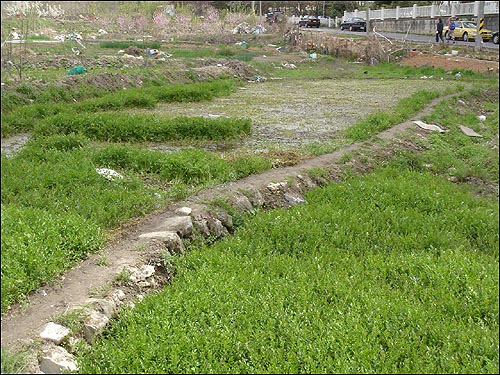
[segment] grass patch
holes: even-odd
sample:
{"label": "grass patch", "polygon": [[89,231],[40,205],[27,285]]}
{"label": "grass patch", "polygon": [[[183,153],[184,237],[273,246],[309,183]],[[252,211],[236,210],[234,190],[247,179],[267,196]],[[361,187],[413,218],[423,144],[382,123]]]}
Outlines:
{"label": "grass patch", "polygon": [[50,213],[38,208],[22,207],[12,204],[1,204],[1,247],[1,267],[2,273],[1,284],[2,290],[1,299],[3,314],[7,307],[16,302],[23,296],[35,290],[86,257],[88,253],[92,253],[101,247],[103,243],[103,235],[98,226],[82,217],[67,213]]}
{"label": "grass patch", "polygon": [[[72,90],[65,91],[51,86],[44,94],[51,98],[46,103],[21,106],[20,108],[16,107],[23,99],[19,96],[15,101],[11,95],[8,100],[8,107],[11,111],[3,111],[2,105],[1,126],[2,137],[22,132],[32,131],[37,123],[56,114],[76,118],[75,114],[82,115],[88,112],[92,113],[112,110],[116,111],[131,108],[143,108],[150,109],[155,107],[158,102],[195,102],[209,100],[221,96],[226,96],[235,91],[234,82],[229,80],[220,80],[208,82],[199,82],[191,84],[157,85],[144,88],[132,88],[111,93],[95,98],[87,99],[76,103],[66,104],[52,102],[57,101],[68,102],[74,98]],[[99,95],[98,91],[88,90],[86,95]],[[65,98],[59,97],[61,92],[65,93]],[[51,89],[55,92],[50,93]],[[14,107],[18,110],[13,111]]]}
{"label": "grass patch", "polygon": [[[122,145],[114,145],[97,148],[81,135],[58,135],[31,139],[22,151],[11,158],[2,153],[1,170],[2,198],[2,312],[29,293],[55,277],[103,245],[104,231],[159,208],[170,200],[182,198],[202,187],[242,178],[271,168],[270,162],[260,157],[242,157],[228,161],[202,150],[189,149],[169,154]],[[110,181],[97,173],[96,168],[115,168],[125,178]],[[143,182],[142,178],[155,181],[163,190]]]}
{"label": "grass patch", "polygon": [[425,105],[435,98],[439,97],[440,93],[422,90],[415,93],[408,98],[405,98],[400,101],[392,112],[378,112],[368,116],[367,118],[359,122],[345,131],[346,136],[354,142],[364,141],[370,138],[374,135],[408,119],[413,115],[423,109]]}
{"label": "grass patch", "polygon": [[187,369],[199,373],[412,373],[494,372],[498,364],[498,266],[498,206],[476,198],[441,178],[419,173],[387,168],[365,178],[358,177],[308,193],[307,204],[290,210],[277,210],[256,216],[232,237],[205,248],[196,249],[176,262],[177,277],[173,284],[158,296],[149,296],[133,310],[124,312],[119,320],[79,361],[82,373],[131,372],[184,373]]}
{"label": "grass patch", "polygon": [[156,142],[184,140],[226,140],[235,139],[241,136],[249,134],[251,129],[251,123],[249,119],[218,118],[214,119],[202,117],[188,117],[168,118],[146,114],[107,113],[97,114],[83,114],[77,117],[73,113],[51,116],[35,130],[35,134],[49,135],[54,134],[66,134],[77,133],[94,140],[114,142],[137,142],[152,141]]}
{"label": "grass patch", "polygon": [[29,368],[29,362],[28,355],[23,352],[12,353],[2,348],[1,351],[1,374],[20,374],[27,373]]}
{"label": "grass patch", "polygon": [[105,42],[100,42],[99,45],[100,48],[111,49],[126,49],[131,46],[140,48],[161,49],[161,42],[148,42],[142,41],[144,42],[130,41],[107,41]]}

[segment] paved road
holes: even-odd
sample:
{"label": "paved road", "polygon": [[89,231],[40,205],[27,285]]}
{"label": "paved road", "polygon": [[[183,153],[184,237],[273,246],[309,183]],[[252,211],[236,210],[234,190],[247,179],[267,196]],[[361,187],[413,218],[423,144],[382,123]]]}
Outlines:
{"label": "paved road", "polygon": [[[380,37],[385,37],[392,40],[405,40],[423,43],[430,43],[435,44],[435,36],[424,35],[408,34],[400,33],[380,32],[376,35]],[[320,27],[319,29],[311,28],[306,29],[308,30],[332,33],[344,35],[350,35],[365,36],[368,34],[365,32],[351,32],[346,30],[342,31],[336,28],[324,28]],[[494,50],[499,51],[499,45],[491,42],[485,42],[481,44],[481,47],[490,50]],[[462,41],[456,41],[456,45],[460,46],[475,47],[475,41],[464,42]],[[369,32],[368,35],[373,35],[373,32]],[[445,45],[447,42],[445,39]]]}

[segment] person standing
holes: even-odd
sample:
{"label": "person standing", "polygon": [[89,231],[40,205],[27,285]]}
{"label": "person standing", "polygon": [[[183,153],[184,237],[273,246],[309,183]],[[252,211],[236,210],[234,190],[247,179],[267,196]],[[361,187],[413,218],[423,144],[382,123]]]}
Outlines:
{"label": "person standing", "polygon": [[444,23],[443,22],[440,16],[438,19],[436,29],[436,42],[442,41],[440,42],[444,43],[443,34]]}

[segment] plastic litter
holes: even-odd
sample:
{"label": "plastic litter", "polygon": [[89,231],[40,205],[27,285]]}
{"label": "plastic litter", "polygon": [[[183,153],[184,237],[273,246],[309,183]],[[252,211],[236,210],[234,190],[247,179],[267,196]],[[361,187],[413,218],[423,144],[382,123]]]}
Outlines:
{"label": "plastic litter", "polygon": [[462,132],[468,136],[473,137],[478,137],[482,138],[483,136],[477,133],[473,130],[467,127],[460,125],[460,130],[461,128]]}
{"label": "plastic litter", "polygon": [[149,47],[146,51],[148,55],[153,56],[155,56],[161,54],[161,52],[157,49],[149,49]]}
{"label": "plastic litter", "polygon": [[262,34],[266,32],[267,30],[261,25],[256,25],[252,31],[253,34]]}
{"label": "plastic litter", "polygon": [[96,168],[96,172],[107,179],[111,181],[115,181],[118,177],[118,179],[123,179],[123,176],[121,175],[117,172],[111,169],[105,168]]}
{"label": "plastic litter", "polygon": [[412,122],[416,124],[416,125],[424,129],[428,130],[437,131],[441,133],[443,133],[447,131],[442,129],[438,126],[433,124],[427,124],[421,121],[417,120]]}
{"label": "plastic litter", "polygon": [[312,59],[316,59],[317,58],[317,54],[315,53],[311,53],[307,56]]}
{"label": "plastic litter", "polygon": [[77,75],[82,74],[88,71],[87,70],[85,67],[84,67],[80,65],[78,66],[76,66],[71,69],[67,71],[67,75]]}

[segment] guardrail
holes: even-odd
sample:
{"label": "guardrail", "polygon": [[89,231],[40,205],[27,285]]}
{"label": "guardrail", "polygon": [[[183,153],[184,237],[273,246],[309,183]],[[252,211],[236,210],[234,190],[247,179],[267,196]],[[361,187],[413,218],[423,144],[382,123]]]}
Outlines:
{"label": "guardrail", "polygon": [[[429,18],[455,16],[478,16],[479,12],[479,1],[469,3],[443,2],[440,4],[434,4],[427,6],[417,6],[416,4],[411,7],[400,7],[398,6],[394,9],[387,9],[383,8],[375,10],[369,9],[369,18],[366,10],[356,10],[353,12],[344,12],[343,20],[353,17],[359,17],[372,20],[398,19],[403,18]],[[484,1],[484,14],[499,14],[499,1]]]}

